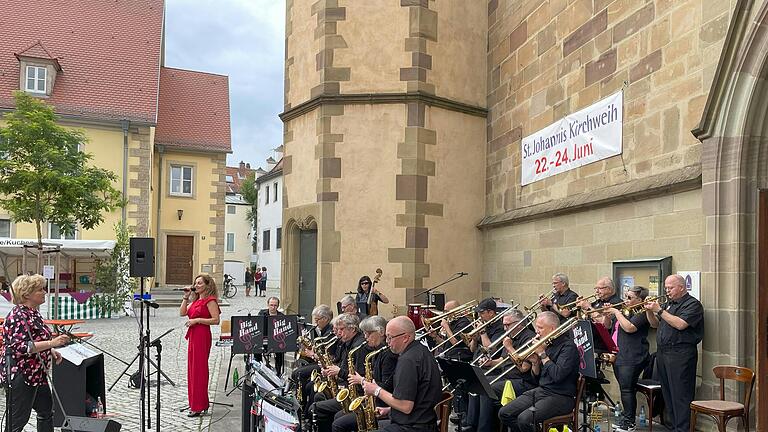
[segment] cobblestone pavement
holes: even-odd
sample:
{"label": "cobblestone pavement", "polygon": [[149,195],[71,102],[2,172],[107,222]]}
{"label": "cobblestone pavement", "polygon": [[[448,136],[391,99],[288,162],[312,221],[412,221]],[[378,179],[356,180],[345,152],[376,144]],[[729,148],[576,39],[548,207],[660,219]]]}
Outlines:
{"label": "cobblestone pavement", "polygon": [[[174,330],[162,339],[161,369],[177,386],[171,386],[164,378],[161,382],[161,410],[160,429],[164,431],[228,431],[234,429],[226,425],[239,424],[240,415],[239,404],[234,408],[214,408],[211,414],[195,418],[187,418],[187,411],[181,411],[187,407],[187,344],[185,338],[184,317],[179,317],[177,308],[162,308],[152,311],[150,318],[151,337],[155,338],[170,328]],[[76,327],[76,331],[92,332],[95,336],[89,341],[103,351],[128,362],[136,355],[139,335],[137,320],[132,317],[123,317],[119,319],[106,319],[89,321]],[[122,432],[140,431],[140,407],[139,390],[128,388],[128,376],[123,376],[111,391],[107,391],[106,402],[108,417],[122,424]],[[230,350],[213,345],[209,362],[210,374],[209,395],[210,401],[239,399],[239,392],[235,391],[229,398],[225,397],[223,387]],[[236,298],[228,299],[231,306],[222,308],[222,319],[228,319],[234,314],[245,314],[250,309],[254,314],[266,305],[266,297],[245,297],[243,287],[239,287]],[[118,378],[119,374],[126,368],[125,364],[105,354],[105,381],[108,389]],[[146,430],[155,430],[156,377],[149,382],[152,387],[151,402],[152,428]],[[34,411],[24,432],[36,432]],[[212,327],[214,344],[220,333],[220,327]],[[5,406],[5,395],[0,392],[0,406]],[[136,362],[129,370],[131,374],[137,370]],[[277,295],[277,290],[268,290],[268,295]],[[151,359],[155,360],[155,350]],[[240,373],[244,369],[239,365]]]}

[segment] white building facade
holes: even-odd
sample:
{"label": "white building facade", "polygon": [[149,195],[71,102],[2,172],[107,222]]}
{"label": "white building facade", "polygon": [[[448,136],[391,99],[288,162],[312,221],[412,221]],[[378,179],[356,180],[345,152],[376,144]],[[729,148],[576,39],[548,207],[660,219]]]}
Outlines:
{"label": "white building facade", "polygon": [[255,236],[255,257],[251,259],[256,262],[257,267],[267,267],[267,288],[280,288],[281,264],[282,234],[283,184],[282,165],[280,160],[272,170],[256,179],[256,186],[258,193],[258,198]]}
{"label": "white building facade", "polygon": [[243,286],[245,282],[245,269],[250,265],[252,248],[251,227],[246,215],[250,207],[246,201],[242,199],[240,195],[227,195],[225,199],[225,237],[224,260],[224,273],[228,274],[235,277],[235,285]]}

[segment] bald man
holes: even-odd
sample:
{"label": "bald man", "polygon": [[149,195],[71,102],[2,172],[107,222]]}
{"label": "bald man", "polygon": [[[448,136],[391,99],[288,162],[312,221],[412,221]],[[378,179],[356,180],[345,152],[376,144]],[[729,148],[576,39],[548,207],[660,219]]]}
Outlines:
{"label": "bald man", "polygon": [[703,313],[703,305],[688,293],[684,278],[679,275],[670,275],[665,280],[665,289],[668,301],[663,308],[656,301],[646,305],[646,315],[651,326],[657,329],[657,364],[664,400],[670,410],[672,425],[675,432],[688,431],[690,426],[690,404],[695,394],[698,351],[697,345],[702,341],[704,332]]}
{"label": "bald man", "polygon": [[[573,333],[569,331],[545,344],[541,344],[530,358],[532,372],[539,377],[539,386],[522,394],[499,410],[499,419],[514,432],[522,431],[535,432],[537,423],[549,418],[570,413],[574,410],[579,368],[579,356],[577,348],[573,341]],[[538,339],[546,338],[556,330],[560,323],[558,315],[553,312],[541,312],[534,323]]]}
{"label": "bald man", "polygon": [[440,402],[442,394],[442,385],[440,372],[437,363],[427,347],[415,341],[415,326],[409,318],[402,316],[393,319],[386,325],[386,341],[392,353],[399,355],[394,374],[394,390],[390,392],[381,388],[376,382],[364,382],[363,388],[366,395],[374,395],[389,407],[377,408],[378,414],[389,415],[389,421],[379,421],[379,430],[391,432],[421,431],[428,432],[436,431],[437,418],[434,407]]}
{"label": "bald man", "polygon": [[[446,338],[451,340],[441,347],[440,351],[445,357],[452,358],[467,362],[471,361],[472,354],[466,345],[458,335],[463,330],[464,333],[471,331],[470,322],[466,315],[450,321],[448,320],[441,320],[440,324],[445,337],[436,331],[429,332],[430,336],[438,343],[444,342]],[[460,306],[457,300],[451,300],[445,303],[444,310],[449,311]]]}

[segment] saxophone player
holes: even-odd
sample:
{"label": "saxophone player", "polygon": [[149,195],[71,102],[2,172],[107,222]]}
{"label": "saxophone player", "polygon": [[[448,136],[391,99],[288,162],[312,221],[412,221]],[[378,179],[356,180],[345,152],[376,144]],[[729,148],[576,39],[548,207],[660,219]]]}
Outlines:
{"label": "saxophone player", "polygon": [[[348,355],[350,351],[364,343],[364,337],[359,331],[359,320],[356,314],[345,313],[338,316],[334,326],[334,330],[340,341],[339,347],[337,350],[336,364],[322,369],[322,375],[329,380],[335,380],[339,382],[346,382],[350,372],[348,369]],[[321,392],[315,393],[315,402],[310,409],[314,413],[317,424],[318,431],[329,431],[335,414],[342,409],[341,405],[335,398],[327,399]]]}
{"label": "saxophone player", "polygon": [[[362,364],[363,374],[357,373],[350,373],[348,379],[349,386],[361,386],[365,380],[365,359],[367,355],[386,346],[385,333],[387,322],[382,316],[369,316],[361,322],[360,328],[366,338],[366,346],[356,352],[356,369],[359,370]],[[387,349],[374,356],[372,366],[373,374],[372,378],[385,390],[392,392],[394,371],[397,363],[397,356]],[[339,410],[332,425],[332,432],[344,432],[357,431],[358,420],[356,412],[346,413]],[[386,406],[378,398],[376,406]]]}
{"label": "saxophone player", "polygon": [[[303,395],[313,395],[313,383],[310,379],[312,372],[320,368],[316,361],[316,353],[311,348],[304,351],[305,356],[315,360],[315,361],[303,366],[294,369],[291,375],[291,379],[296,385],[301,386]],[[324,304],[322,304],[314,308],[311,315],[316,326],[310,335],[313,339],[324,338],[332,334],[333,327],[331,323],[333,317],[333,313],[330,307]],[[308,397],[303,397],[303,413],[308,413],[309,403],[313,400]]]}

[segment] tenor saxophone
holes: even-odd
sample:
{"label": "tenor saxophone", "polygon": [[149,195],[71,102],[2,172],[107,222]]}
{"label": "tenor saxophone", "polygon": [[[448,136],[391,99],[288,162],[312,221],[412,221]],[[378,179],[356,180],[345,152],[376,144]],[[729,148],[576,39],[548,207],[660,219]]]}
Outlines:
{"label": "tenor saxophone", "polygon": [[[378,424],[376,414],[376,407],[375,396],[371,395],[367,396],[363,395],[353,400],[350,404],[350,410],[355,412],[358,432],[370,432],[378,429]],[[387,349],[386,345],[366,355],[365,360],[365,377],[366,381],[372,382],[374,378],[373,375],[373,367],[372,358]],[[357,409],[364,403],[362,410]]]}
{"label": "tenor saxophone", "polygon": [[[350,385],[346,388],[343,388],[338,391],[336,395],[336,400],[341,404],[344,412],[350,413],[350,402],[358,397],[355,385]],[[354,353],[367,343],[363,343],[349,351],[347,360],[348,362],[348,373],[351,374],[355,373]]]}

